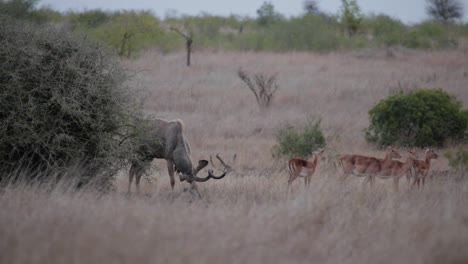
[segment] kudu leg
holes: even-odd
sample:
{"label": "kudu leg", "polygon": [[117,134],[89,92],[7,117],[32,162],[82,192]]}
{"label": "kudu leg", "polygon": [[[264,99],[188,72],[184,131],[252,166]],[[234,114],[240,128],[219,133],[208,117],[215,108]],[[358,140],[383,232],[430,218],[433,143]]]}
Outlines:
{"label": "kudu leg", "polygon": [[129,172],[129,179],[127,195],[131,195],[131,187],[133,180],[134,176],[142,170],[141,165],[139,163],[135,162],[134,161],[131,165]]}
{"label": "kudu leg", "polygon": [[195,182],[191,182],[191,190],[197,195],[200,200],[202,200],[202,197]]}
{"label": "kudu leg", "polygon": [[130,195],[131,193],[131,186],[133,179],[134,175],[133,164],[132,166],[129,173],[129,177],[128,190],[127,194]]}
{"label": "kudu leg", "polygon": [[137,194],[140,194],[140,188],[139,183],[140,185],[141,178],[143,174],[143,170],[138,170],[138,171],[135,176],[136,180],[135,178],[136,190]]}
{"label": "kudu leg", "polygon": [[141,178],[145,170],[145,166],[143,164],[135,162],[136,163],[132,163],[129,173],[128,196],[129,195],[131,194],[131,187],[133,180],[134,176],[135,178],[135,180],[136,190],[138,194],[140,192],[139,185]]}
{"label": "kudu leg", "polygon": [[167,163],[168,173],[170,178],[171,190],[171,199],[174,200],[174,188],[175,184],[174,171],[174,164],[170,161],[168,159]]}

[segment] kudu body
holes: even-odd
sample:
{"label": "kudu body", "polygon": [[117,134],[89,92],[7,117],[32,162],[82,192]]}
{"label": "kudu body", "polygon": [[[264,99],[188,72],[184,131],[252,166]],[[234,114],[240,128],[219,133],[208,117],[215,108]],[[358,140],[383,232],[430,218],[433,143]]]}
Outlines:
{"label": "kudu body", "polygon": [[208,176],[201,178],[196,175],[199,171],[208,165],[208,160],[200,160],[197,167],[195,169],[192,163],[190,146],[183,133],[183,122],[180,120],[168,121],[160,119],[151,120],[151,128],[149,135],[145,135],[145,139],[137,149],[137,158],[131,162],[131,166],[129,174],[129,179],[128,192],[130,195],[131,189],[131,184],[135,176],[137,192],[139,192],[139,186],[140,180],[148,164],[154,159],[165,159],[167,163],[167,167],[170,178],[171,187],[173,192],[175,183],[174,172],[177,171],[181,181],[187,181],[200,197],[200,195],[197,188],[195,182],[204,182],[210,179],[222,179],[226,174],[226,172],[219,176],[214,176],[211,170],[208,171]]}

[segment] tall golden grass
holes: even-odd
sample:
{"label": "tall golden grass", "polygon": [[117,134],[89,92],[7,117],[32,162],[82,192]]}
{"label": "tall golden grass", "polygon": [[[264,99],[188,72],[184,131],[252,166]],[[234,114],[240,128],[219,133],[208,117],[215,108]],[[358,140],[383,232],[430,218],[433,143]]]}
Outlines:
{"label": "tall golden grass", "polygon": [[[320,160],[308,190],[300,180],[293,183],[293,193],[288,196],[286,191],[288,174],[281,163],[271,157],[271,148],[275,143],[275,131],[286,125],[300,126],[308,117],[322,118],[322,127],[329,140],[329,152],[344,153],[356,152],[368,155],[383,156],[382,152],[366,144],[361,131],[368,125],[367,111],[379,100],[401,89],[441,87],[463,101],[464,107],[468,107],[468,58],[462,50],[425,52],[398,50],[393,58],[378,49],[359,52],[323,54],[303,53],[223,53],[195,52],[192,67],[185,67],[183,53],[160,54],[150,50],[138,60],[122,62],[135,74],[130,86],[144,93],[148,114],[169,119],[180,118],[186,123],[185,133],[191,144],[194,161],[218,153],[238,171],[222,180],[199,184],[204,201],[192,200],[182,183],[176,183],[175,200],[171,202],[171,191],[164,161],[155,161],[151,172],[155,182],[143,182],[141,195],[126,196],[127,171],[117,178],[117,192],[102,196],[91,191],[75,192],[62,183],[52,191],[42,187],[19,184],[0,190],[0,263],[301,263],[468,263],[468,181],[451,174],[444,178],[433,177],[421,190],[411,190],[403,179],[399,192],[393,192],[391,181],[377,180],[376,188],[363,187],[360,179],[352,176],[342,183],[337,180],[342,170],[334,168],[327,160]],[[277,73],[280,87],[270,109],[259,109],[253,96],[236,74],[239,67],[252,72]],[[431,170],[448,170],[447,161],[441,154]],[[230,159],[235,153],[238,157],[235,163]]]}

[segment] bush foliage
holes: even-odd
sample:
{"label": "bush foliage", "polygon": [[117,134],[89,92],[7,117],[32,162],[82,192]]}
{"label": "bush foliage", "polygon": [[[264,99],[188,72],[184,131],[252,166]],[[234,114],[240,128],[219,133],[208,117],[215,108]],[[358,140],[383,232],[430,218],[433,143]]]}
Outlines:
{"label": "bush foliage", "polygon": [[382,145],[395,144],[424,147],[425,146],[442,146],[447,139],[453,139],[455,140],[463,138],[468,125],[467,110],[461,110],[461,102],[441,89],[420,89],[405,93],[401,92],[397,95],[391,96],[378,102],[369,112],[370,125],[366,131],[366,140]]}
{"label": "bush foliage", "polygon": [[326,141],[320,127],[321,120],[309,120],[306,125],[301,131],[291,127],[280,129],[276,135],[277,140],[277,144],[273,147],[272,152],[274,157],[279,158],[284,157],[288,158],[297,157],[305,158],[309,156],[316,150],[319,148],[323,148],[326,144]]}
{"label": "bush foliage", "polygon": [[461,172],[461,177],[465,177],[466,173],[466,169],[468,165],[468,150],[467,148],[462,146],[458,146],[455,151],[450,151],[446,152],[444,156],[448,159],[449,163],[449,166],[453,168],[456,172],[457,171]]}
{"label": "bush foliage", "polygon": [[110,177],[121,164],[122,158],[126,156],[124,148],[119,147],[120,136],[123,128],[138,112],[134,106],[134,97],[124,85],[126,74],[113,55],[95,43],[73,35],[68,32],[48,27],[40,27],[3,18],[1,22],[0,35],[0,102],[0,180],[10,180],[18,170],[27,170],[30,177],[41,175],[57,175],[69,166],[78,164],[83,168],[81,181],[85,182],[99,176],[106,175]]}
{"label": "bush foliage", "polygon": [[88,35],[113,47],[123,57],[137,57],[140,51],[150,47],[155,47],[164,52],[184,49],[184,43],[176,33],[170,31],[171,26],[194,34],[194,49],[205,48],[209,49],[271,51],[315,51],[326,52],[330,51],[384,46],[400,46],[421,49],[439,49],[456,47],[459,40],[468,37],[467,24],[446,24],[435,21],[428,21],[413,25],[407,25],[396,19],[382,14],[366,16],[361,13],[356,1],[347,0],[342,2],[342,7],[338,15],[327,14],[317,10],[290,17],[283,16],[271,3],[265,2],[258,8],[256,17],[247,17],[235,15],[225,16],[212,15],[203,12],[196,16],[181,15],[170,13],[162,20],[149,11],[137,10],[104,11],[100,9],[61,13],[46,7],[35,8],[37,0],[15,0],[11,1],[0,1],[0,14],[41,23],[50,23],[88,34]]}

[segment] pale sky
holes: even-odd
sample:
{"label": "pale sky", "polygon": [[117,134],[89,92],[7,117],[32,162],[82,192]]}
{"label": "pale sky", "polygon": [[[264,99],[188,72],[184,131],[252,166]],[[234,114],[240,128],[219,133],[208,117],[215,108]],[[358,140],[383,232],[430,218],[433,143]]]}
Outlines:
{"label": "pale sky", "polygon": [[[47,5],[56,10],[61,11],[67,11],[71,10],[80,11],[93,9],[112,10],[130,9],[143,10],[150,10],[160,18],[164,18],[165,14],[176,11],[176,14],[198,15],[203,12],[215,15],[221,15],[226,16],[232,14],[244,16],[256,17],[256,11],[262,4],[266,0],[237,0],[233,1],[213,0],[160,0],[146,1],[136,0],[132,1],[128,0],[77,0],[73,1],[61,0],[39,0],[39,6]],[[409,24],[420,22],[428,18],[425,10],[426,4],[426,0],[356,0],[364,14],[377,13],[383,13]],[[274,6],[276,11],[286,16],[296,16],[303,13],[303,0],[269,0]],[[341,5],[341,0],[318,0],[319,8],[323,11],[330,14],[337,14]],[[460,0],[464,7],[464,16],[463,21],[468,22],[468,0]]]}

